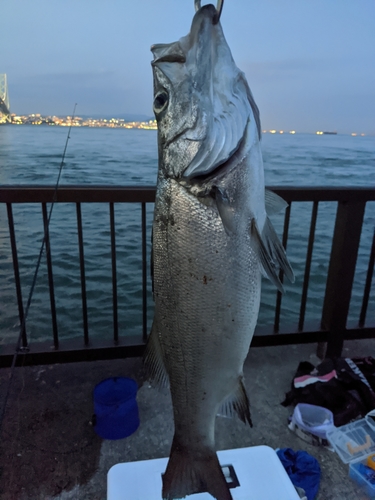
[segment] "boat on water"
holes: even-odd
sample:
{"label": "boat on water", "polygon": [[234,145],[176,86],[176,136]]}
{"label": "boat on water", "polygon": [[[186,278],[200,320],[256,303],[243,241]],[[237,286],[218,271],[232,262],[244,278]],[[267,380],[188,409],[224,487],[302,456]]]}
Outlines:
{"label": "boat on water", "polygon": [[335,131],[323,131],[323,135],[337,135],[337,132]]}

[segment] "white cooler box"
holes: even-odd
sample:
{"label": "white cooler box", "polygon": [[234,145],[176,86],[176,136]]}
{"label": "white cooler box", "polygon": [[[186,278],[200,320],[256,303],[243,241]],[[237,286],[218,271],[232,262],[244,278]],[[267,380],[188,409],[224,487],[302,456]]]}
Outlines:
{"label": "white cooler box", "polygon": [[[232,482],[233,478],[238,480],[239,486],[230,489],[234,500],[299,500],[299,496],[296,491],[276,453],[273,449],[267,446],[256,446],[247,448],[219,451],[218,457],[228,482]],[[107,500],[161,500],[162,476],[166,468],[168,458],[116,464],[109,470],[107,478]],[[187,496],[185,500],[212,500],[212,496],[206,492]]]}

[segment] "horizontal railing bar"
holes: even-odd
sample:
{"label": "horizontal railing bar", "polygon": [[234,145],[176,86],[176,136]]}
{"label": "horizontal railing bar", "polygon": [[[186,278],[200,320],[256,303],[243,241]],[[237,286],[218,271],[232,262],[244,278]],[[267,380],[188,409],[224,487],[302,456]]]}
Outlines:
{"label": "horizontal railing bar", "polygon": [[[92,341],[90,347],[83,346],[82,342],[76,339],[60,342],[60,350],[51,350],[51,344],[47,342],[40,343],[32,347],[28,353],[18,355],[17,366],[35,365],[61,363],[117,359],[121,359],[127,357],[139,357],[143,356],[145,349],[145,344],[140,341],[140,336],[128,337],[128,343],[124,345],[124,339],[118,344],[107,344],[97,341]],[[254,336],[251,344],[251,348],[272,346],[326,342],[328,338],[329,332],[316,330],[302,333],[286,333],[259,335]],[[343,334],[344,340],[368,339],[375,337],[375,327],[347,329]],[[13,358],[12,349],[14,350],[14,346],[2,346],[3,353],[0,357],[0,368],[5,368],[10,366]]]}
{"label": "horizontal railing bar", "polygon": [[[33,346],[27,353],[18,355],[17,366],[48,364],[59,363],[66,363],[82,361],[93,361],[107,359],[119,359],[127,357],[139,357],[143,355],[145,345],[141,340],[140,336],[129,337],[127,343],[119,339],[119,343],[90,339],[90,346],[85,346],[81,339],[75,339],[60,341],[60,348],[57,350],[51,349],[51,342],[42,342],[33,344]],[[0,357],[0,368],[4,368],[10,366],[12,361],[12,348],[14,352],[14,346],[10,345],[6,345],[2,347],[2,354]]]}
{"label": "horizontal railing bar", "polygon": [[[155,186],[136,186],[71,185],[67,186],[60,186],[57,191],[57,197],[56,202],[80,202],[84,203],[91,202],[154,202],[156,190]],[[365,187],[316,187],[266,186],[271,190],[288,201],[375,201],[375,188]],[[0,189],[0,202],[9,203],[19,203],[50,202],[55,192],[55,186],[19,185],[2,185]]]}
{"label": "horizontal railing bar", "polygon": [[[255,335],[252,340],[251,347],[260,347],[284,345],[289,345],[294,344],[296,345],[309,343],[326,342],[329,337],[329,332],[316,330],[318,331],[299,332],[293,333],[282,333],[267,335]],[[373,338],[375,334],[375,327],[370,327],[368,328],[354,328],[343,332],[343,340],[368,339]]]}
{"label": "horizontal railing bar", "polygon": [[325,186],[320,187],[292,186],[267,186],[267,189],[273,191],[287,201],[339,201],[343,202],[350,201],[375,201],[375,188],[363,187],[345,187],[333,186],[329,187]]}
{"label": "horizontal railing bar", "polygon": [[[118,202],[154,202],[156,189],[155,187],[139,186],[90,186],[82,185],[80,186],[63,186],[59,187],[56,193],[56,202],[77,202],[86,203],[97,202],[101,203]],[[50,202],[55,192],[55,188],[51,186],[0,186],[0,202],[17,203]]]}

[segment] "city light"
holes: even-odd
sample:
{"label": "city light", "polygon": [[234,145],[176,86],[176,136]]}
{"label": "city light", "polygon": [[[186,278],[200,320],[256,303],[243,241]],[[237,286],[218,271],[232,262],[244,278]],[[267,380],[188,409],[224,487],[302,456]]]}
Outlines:
{"label": "city light", "polygon": [[157,130],[157,125],[156,120],[127,122],[123,119],[118,118],[102,119],[85,118],[68,116],[64,117],[52,116],[43,116],[39,114],[21,115],[11,114],[9,123],[16,125],[36,125],[84,127],[120,128],[133,129]]}

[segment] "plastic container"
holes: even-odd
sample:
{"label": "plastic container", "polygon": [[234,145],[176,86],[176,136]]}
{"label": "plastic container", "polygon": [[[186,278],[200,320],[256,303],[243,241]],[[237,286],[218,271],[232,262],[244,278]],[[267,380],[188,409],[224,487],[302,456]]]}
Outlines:
{"label": "plastic container", "polygon": [[370,427],[365,419],[359,420],[329,431],[327,437],[334,449],[338,454],[344,463],[354,463],[362,461],[369,455],[375,453],[375,428]]}
{"label": "plastic container", "polygon": [[331,430],[334,426],[333,419],[333,415],[331,411],[323,407],[303,403],[299,403],[295,408],[292,419],[295,423],[305,430],[323,439],[325,439],[327,435],[327,431]]}
{"label": "plastic container", "polygon": [[135,432],[139,425],[139,418],[138,407],[136,399],[137,391],[137,384],[133,379],[122,377],[107,378],[95,386],[93,393],[94,401],[94,430],[101,438],[113,440],[125,438]]}
{"label": "plastic container", "polygon": [[[349,477],[356,481],[360,486],[362,486],[366,493],[371,499],[375,499],[375,480],[373,481],[369,479],[368,475],[363,473],[363,469],[360,467],[366,464],[363,462],[358,462],[350,465],[349,470]],[[375,471],[372,471],[374,475],[375,479]]]}
{"label": "plastic container", "polygon": [[344,463],[350,463],[349,470],[349,476],[359,484],[366,492],[371,499],[375,498],[375,472],[372,468],[368,467],[368,458],[375,453],[375,429],[373,417],[375,412],[371,411],[365,418],[334,429],[327,433],[327,438]]}
{"label": "plastic container", "polygon": [[293,431],[302,439],[314,445],[328,445],[327,436],[327,431],[334,429],[333,416],[332,412],[326,408],[314,405],[302,403],[298,403],[295,408],[288,428]]}
{"label": "plastic container", "polygon": [[374,454],[367,456],[366,464],[367,466],[375,471],[375,454]]}
{"label": "plastic container", "polygon": [[366,422],[375,432],[375,410],[371,410],[365,417]]}

